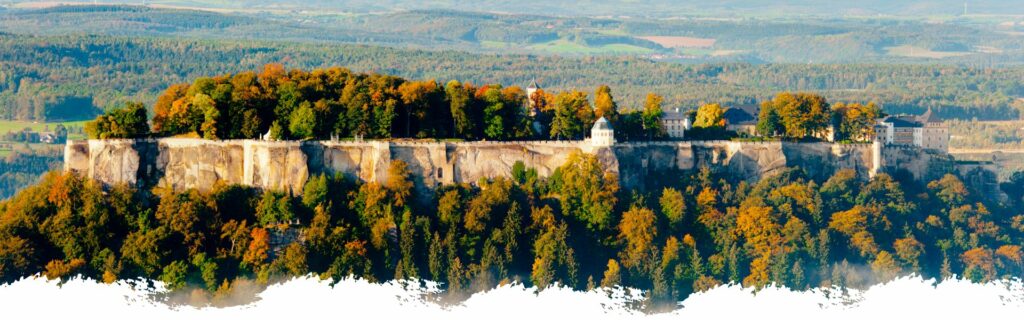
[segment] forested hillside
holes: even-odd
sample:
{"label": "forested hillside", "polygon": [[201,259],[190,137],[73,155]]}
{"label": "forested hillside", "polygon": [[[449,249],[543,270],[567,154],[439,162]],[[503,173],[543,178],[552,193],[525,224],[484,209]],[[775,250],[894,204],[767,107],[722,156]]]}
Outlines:
{"label": "forested hillside", "polygon": [[579,56],[644,56],[666,61],[699,62],[837,63],[942,63],[981,66],[1020,65],[1024,60],[1024,22],[1018,16],[936,17],[923,18],[867,17],[828,18],[788,15],[764,18],[710,17],[691,16],[668,19],[633,17],[578,17],[552,16],[545,11],[516,14],[487,12],[487,8],[473,8],[484,12],[441,10],[390,10],[365,13],[286,11],[280,10],[217,12],[134,6],[59,6],[33,10],[19,9],[0,14],[0,29],[11,33],[45,35],[90,34],[124,36],[161,36],[218,39],[269,39],[339,43],[352,43],[438,50],[458,50],[476,53],[514,53]]}
{"label": "forested hillside", "polygon": [[1011,202],[1001,203],[968,187],[952,173],[934,181],[914,181],[904,174],[881,174],[866,182],[850,170],[839,171],[824,181],[814,181],[798,168],[753,183],[706,168],[697,171],[657,172],[644,189],[625,190],[593,155],[576,153],[549,178],[539,178],[535,170],[516,164],[509,178],[500,177],[470,185],[445,186],[426,193],[414,190],[406,163],[392,160],[387,181],[361,183],[334,176],[311,176],[300,196],[220,184],[208,192],[133,189],[124,185],[105,189],[96,182],[68,173],[50,173],[39,183],[0,203],[0,280],[6,283],[37,273],[62,280],[79,275],[109,283],[121,279],[159,279],[172,289],[182,289],[221,304],[232,288],[252,280],[263,284],[312,272],[329,280],[352,276],[376,282],[398,279],[427,279],[440,282],[446,296],[460,297],[504,283],[522,283],[543,288],[557,284],[578,289],[625,286],[647,290],[645,307],[672,306],[690,294],[730,282],[759,288],[773,283],[796,289],[834,286],[860,288],[912,273],[945,279],[954,275],[977,282],[1018,276],[1024,266],[1021,249],[1024,233],[1021,192],[1024,174],[1005,186]]}
{"label": "forested hillside", "polygon": [[0,199],[5,199],[10,197],[20,190],[37,182],[42,174],[52,170],[59,169],[63,158],[63,152],[56,150],[40,150],[42,151],[24,152],[13,153],[0,160]]}
{"label": "forested hillside", "polygon": [[678,64],[654,62],[643,58],[619,57],[572,58],[528,55],[483,55],[444,51],[411,50],[354,45],[341,45],[288,42],[109,37],[105,36],[28,36],[7,34],[0,38],[0,103],[0,117],[20,119],[84,119],[127,101],[141,101],[148,105],[155,103],[157,95],[166,87],[202,76],[255,70],[267,63],[279,62],[290,68],[344,66],[354,71],[386,73],[413,79],[435,79],[440,83],[455,80],[475,84],[496,83],[525,86],[534,78],[546,89],[557,90],[576,89],[587,90],[604,84],[613,87],[623,110],[639,108],[650,91],[665,97],[665,108],[694,109],[704,101],[728,104],[751,103],[768,99],[780,91],[815,91],[837,102],[876,102],[889,113],[920,112],[931,106],[940,115],[947,118],[1014,119],[1020,117],[1024,93],[1024,66],[992,69],[942,65],[885,65],[877,64],[827,65]]}

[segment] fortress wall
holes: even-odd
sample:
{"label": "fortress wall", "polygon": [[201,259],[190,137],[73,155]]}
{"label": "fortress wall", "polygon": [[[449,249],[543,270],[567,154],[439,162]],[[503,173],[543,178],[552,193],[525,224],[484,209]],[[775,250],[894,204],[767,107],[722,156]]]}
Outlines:
{"label": "fortress wall", "polygon": [[351,180],[384,182],[391,160],[402,160],[408,164],[415,185],[427,189],[443,184],[474,183],[484,178],[510,175],[512,166],[519,160],[543,177],[550,176],[575,151],[592,152],[610,171],[618,174],[624,188],[641,187],[647,179],[674,179],[663,174],[675,170],[689,170],[705,166],[716,167],[751,181],[776,174],[786,167],[800,166],[817,178],[826,178],[838,169],[851,168],[867,178],[880,169],[887,171],[907,170],[919,177],[927,178],[952,167],[951,156],[909,148],[881,148],[873,145],[855,144],[715,141],[619,143],[607,148],[593,148],[585,141],[475,142],[403,142],[369,141],[364,142],[294,141],[279,142],[248,140],[214,140],[165,138],[158,139],[69,141],[65,149],[65,170],[76,172],[109,184],[122,182],[140,186],[160,186],[180,190],[191,188],[207,190],[217,183],[249,185],[261,188],[301,193],[304,184],[310,175],[342,173]]}

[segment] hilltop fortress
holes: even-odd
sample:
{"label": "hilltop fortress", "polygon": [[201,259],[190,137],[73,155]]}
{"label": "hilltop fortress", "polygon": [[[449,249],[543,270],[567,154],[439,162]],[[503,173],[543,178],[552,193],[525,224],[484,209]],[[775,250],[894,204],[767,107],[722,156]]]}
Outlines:
{"label": "hilltop fortress", "polygon": [[341,173],[355,181],[384,181],[390,161],[399,160],[408,163],[415,184],[424,191],[443,184],[474,183],[483,178],[510,175],[512,166],[519,161],[535,169],[541,177],[549,176],[566,161],[570,152],[585,152],[597,155],[609,170],[617,173],[625,188],[641,188],[646,178],[674,179],[664,173],[696,169],[703,166],[717,167],[752,181],[775,174],[786,167],[802,167],[815,177],[827,177],[839,169],[852,169],[865,179],[881,172],[907,171],[919,179],[927,181],[956,170],[957,164],[949,154],[908,146],[887,146],[881,143],[861,144],[713,141],[689,141],[621,143],[610,141],[434,142],[369,141],[363,142],[311,141],[215,140],[176,138],[136,139],[68,141],[65,152],[65,169],[108,184],[125,183],[141,187],[157,186],[180,190],[191,188],[206,190],[218,183],[238,184],[299,194],[310,175]]}

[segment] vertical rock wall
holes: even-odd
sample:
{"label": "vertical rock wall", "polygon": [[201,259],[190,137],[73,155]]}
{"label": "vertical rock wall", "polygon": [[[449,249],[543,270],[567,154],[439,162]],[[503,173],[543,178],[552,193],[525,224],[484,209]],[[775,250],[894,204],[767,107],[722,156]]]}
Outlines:
{"label": "vertical rock wall", "polygon": [[894,146],[881,149],[882,171],[895,172],[905,171],[920,181],[929,181],[937,179],[948,173],[955,173],[956,161],[951,155],[945,153],[929,150],[923,150],[919,148],[909,147]]}
{"label": "vertical rock wall", "polygon": [[852,168],[866,178],[881,168],[887,171],[907,170],[919,178],[932,178],[952,163],[948,155],[934,154],[917,149],[881,148],[870,145],[847,145],[824,143],[743,142],[729,141],[659,142],[615,144],[609,148],[594,148],[584,141],[494,142],[393,142],[379,141],[357,142],[300,141],[278,142],[247,140],[214,141],[199,139],[157,139],[69,141],[65,149],[65,170],[76,172],[109,184],[127,183],[144,187],[159,186],[179,190],[190,188],[208,190],[218,183],[246,185],[301,194],[304,183],[311,175],[341,173],[351,180],[383,182],[391,161],[400,160],[408,164],[415,186],[427,189],[443,184],[474,183],[484,178],[510,175],[512,166],[519,160],[543,177],[549,176],[567,160],[570,153],[580,151],[596,154],[609,170],[619,174],[622,185],[627,188],[641,187],[647,179],[675,179],[663,173],[712,165],[752,181],[778,173],[786,167],[800,166],[816,178],[826,178],[838,169]]}

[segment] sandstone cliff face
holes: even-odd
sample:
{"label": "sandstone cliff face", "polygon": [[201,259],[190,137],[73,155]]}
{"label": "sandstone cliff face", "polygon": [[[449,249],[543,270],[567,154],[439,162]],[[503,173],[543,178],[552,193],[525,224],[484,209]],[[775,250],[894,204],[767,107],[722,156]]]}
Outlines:
{"label": "sandstone cliff face", "polygon": [[225,143],[211,144],[189,139],[163,139],[152,142],[158,151],[153,155],[147,154],[141,158],[145,160],[143,166],[152,166],[151,171],[139,172],[138,178],[145,184],[151,184],[176,190],[180,190],[192,187],[202,190],[210,189],[217,182],[228,184],[243,184],[244,148],[243,143]]}
{"label": "sandstone cliff face", "polygon": [[495,143],[486,143],[478,146],[472,143],[463,143],[456,145],[452,156],[453,162],[453,182],[475,182],[483,178],[499,176],[510,176],[512,167],[517,161],[521,161],[529,168],[536,168],[539,176],[544,177],[550,176],[557,168],[566,162],[570,153],[581,151],[582,143],[576,142],[545,142],[529,144],[505,143],[499,142]]}
{"label": "sandstone cliff face", "polygon": [[69,141],[65,149],[65,170],[74,171],[108,184],[125,183],[141,186],[155,186],[181,190],[192,188],[208,190],[218,183],[250,185],[275,190],[299,192],[308,177],[306,156],[298,143],[281,143],[246,141],[212,141],[197,139],[167,139],[114,140]]}
{"label": "sandstone cliff face", "polygon": [[124,140],[113,140],[109,141],[89,141],[87,145],[89,152],[85,157],[75,155],[76,159],[85,159],[89,177],[106,182],[122,182],[130,184],[136,184],[139,177],[138,173],[142,160],[139,151],[146,141]]}
{"label": "sandstone cliff face", "polygon": [[866,178],[874,175],[879,168],[875,168],[874,155],[876,146],[869,144],[843,144],[821,143],[788,143],[782,143],[782,151],[786,155],[788,166],[799,167],[807,171],[810,176],[819,179],[826,179],[839,169],[852,169],[861,177]]}
{"label": "sandstone cliff face", "polygon": [[606,148],[594,148],[584,141],[550,142],[466,142],[462,143],[369,141],[351,142],[306,141],[302,142],[228,141],[166,138],[158,139],[69,141],[65,149],[65,170],[77,172],[105,183],[127,183],[140,186],[160,186],[178,190],[193,188],[208,190],[218,183],[247,185],[267,189],[300,193],[310,175],[342,173],[351,180],[383,182],[387,177],[387,168],[393,160],[401,160],[408,164],[415,185],[425,190],[444,184],[473,183],[485,178],[510,175],[512,166],[519,160],[543,177],[549,176],[564,163],[572,152],[588,152],[596,155],[609,171],[617,173],[623,186],[629,188],[641,187],[647,179],[678,179],[664,173],[708,166],[717,167],[752,181],[778,173],[787,166],[801,166],[815,177],[826,178],[838,169],[852,168],[866,178],[880,168],[890,171],[905,169],[925,179],[945,170],[948,158],[914,149],[900,150],[879,149],[877,145],[844,145],[821,143],[746,142],[720,141],[623,143]]}
{"label": "sandstone cliff face", "polygon": [[908,147],[890,147],[881,149],[881,154],[883,170],[891,172],[904,171],[908,172],[916,179],[922,181],[929,181],[937,179],[948,173],[955,172],[956,161],[951,155],[944,153]]}

